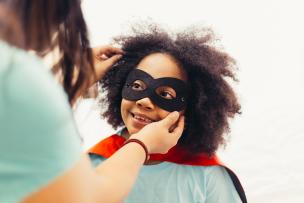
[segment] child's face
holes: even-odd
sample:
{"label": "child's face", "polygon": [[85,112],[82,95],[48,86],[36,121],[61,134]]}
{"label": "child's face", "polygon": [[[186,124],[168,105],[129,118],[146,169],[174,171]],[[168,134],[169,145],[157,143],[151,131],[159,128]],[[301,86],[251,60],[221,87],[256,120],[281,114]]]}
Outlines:
{"label": "child's face", "polygon": [[[150,98],[146,97],[135,101],[127,100],[123,98],[121,104],[121,114],[123,121],[125,125],[128,130],[129,134],[133,134],[137,132],[146,125],[152,122],[158,121],[166,117],[170,112],[163,109],[159,107],[152,102]],[[166,77],[176,78],[187,82],[187,77],[185,72],[170,55],[161,53],[155,53],[150,55],[149,55],[142,59],[137,66],[139,69],[144,71],[153,77],[154,79]],[[165,86],[157,89],[157,94],[167,99],[176,97],[176,91],[172,88],[168,86]],[[134,88],[144,88],[145,84],[140,81],[134,81],[135,84]]]}

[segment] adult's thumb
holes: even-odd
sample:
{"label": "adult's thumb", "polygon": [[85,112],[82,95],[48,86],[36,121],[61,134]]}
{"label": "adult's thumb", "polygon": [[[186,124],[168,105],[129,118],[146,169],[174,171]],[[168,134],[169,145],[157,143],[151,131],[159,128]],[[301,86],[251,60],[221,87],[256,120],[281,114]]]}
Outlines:
{"label": "adult's thumb", "polygon": [[104,76],[105,72],[113,66],[122,56],[121,54],[117,54],[112,56],[111,57],[104,60],[101,60],[96,63],[95,64],[95,69],[97,76],[98,79],[101,79],[102,76]]}
{"label": "adult's thumb", "polygon": [[118,60],[122,58],[122,55],[121,54],[117,54],[115,55],[114,55],[110,57],[104,61],[105,65],[109,67],[113,66]]}
{"label": "adult's thumb", "polygon": [[171,112],[166,118],[164,118],[161,122],[164,126],[169,128],[177,122],[179,118],[179,113],[177,111],[173,111],[175,112]]}

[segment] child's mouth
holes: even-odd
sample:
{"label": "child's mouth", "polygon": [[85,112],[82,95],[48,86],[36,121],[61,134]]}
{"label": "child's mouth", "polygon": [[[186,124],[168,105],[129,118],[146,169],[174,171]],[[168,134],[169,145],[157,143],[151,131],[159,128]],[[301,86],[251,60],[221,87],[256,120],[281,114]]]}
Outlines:
{"label": "child's mouth", "polygon": [[143,125],[146,125],[151,123],[155,121],[141,114],[137,114],[131,113],[132,117],[133,117],[135,122]]}

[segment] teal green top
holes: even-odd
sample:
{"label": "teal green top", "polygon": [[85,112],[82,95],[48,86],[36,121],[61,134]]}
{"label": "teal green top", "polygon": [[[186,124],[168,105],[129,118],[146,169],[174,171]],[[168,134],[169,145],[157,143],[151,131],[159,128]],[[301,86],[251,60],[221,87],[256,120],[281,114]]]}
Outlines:
{"label": "teal green top", "polygon": [[69,105],[65,94],[61,86],[57,84],[54,78],[39,58],[29,54],[22,50],[13,47],[0,40],[0,203],[9,203],[20,202],[23,198],[36,191],[67,170],[72,167],[81,156],[81,140],[75,126],[71,109]]}
{"label": "teal green top", "polygon": [[[167,162],[163,162],[155,165],[144,165],[141,169],[138,177],[131,191],[123,202],[124,203],[241,203],[241,200],[226,170],[220,166],[195,166],[183,165]],[[106,160],[107,159],[95,154],[90,154],[90,158],[94,167]]]}

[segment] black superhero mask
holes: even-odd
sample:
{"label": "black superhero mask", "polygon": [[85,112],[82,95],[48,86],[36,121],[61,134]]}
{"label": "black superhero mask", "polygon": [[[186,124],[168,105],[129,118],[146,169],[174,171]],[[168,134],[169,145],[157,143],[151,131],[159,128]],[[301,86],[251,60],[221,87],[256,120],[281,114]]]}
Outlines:
{"label": "black superhero mask", "polygon": [[[187,86],[185,82],[179,79],[168,77],[166,77],[155,79],[147,73],[139,69],[136,68],[130,72],[128,76],[125,84],[122,91],[122,98],[133,101],[139,100],[146,97],[150,98],[152,102],[161,108],[167,111],[171,112],[176,111],[180,111],[185,109],[187,101]],[[173,88],[176,93],[176,98],[166,98],[157,93],[157,89],[166,86]],[[144,88],[140,89],[138,88],[134,88],[135,84],[134,81],[141,81],[141,83],[144,83]]]}

